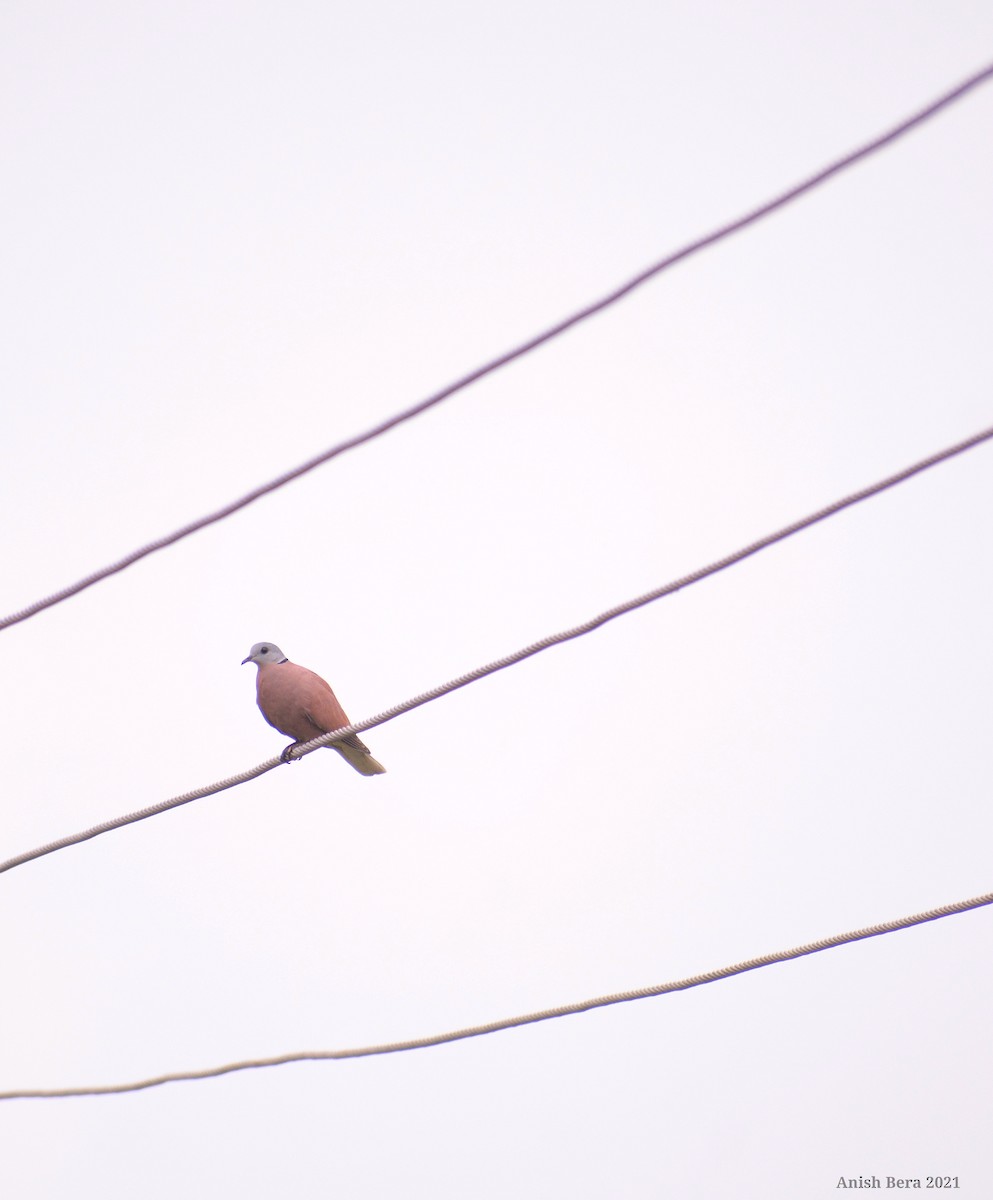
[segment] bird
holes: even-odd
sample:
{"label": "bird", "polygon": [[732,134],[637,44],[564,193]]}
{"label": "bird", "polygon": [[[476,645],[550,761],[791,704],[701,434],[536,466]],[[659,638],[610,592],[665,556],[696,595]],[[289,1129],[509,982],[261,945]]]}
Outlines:
{"label": "bird", "polygon": [[[283,761],[294,747],[349,724],[349,720],[331,688],[324,679],[308,669],[289,661],[277,645],[270,641],[255,643],[241,665],[252,662],[257,665],[257,704],[269,724],[295,741],[282,752]],[[338,752],[356,771],[365,776],[384,774],[386,769],[371,755],[369,750],[355,733],[328,747]]]}

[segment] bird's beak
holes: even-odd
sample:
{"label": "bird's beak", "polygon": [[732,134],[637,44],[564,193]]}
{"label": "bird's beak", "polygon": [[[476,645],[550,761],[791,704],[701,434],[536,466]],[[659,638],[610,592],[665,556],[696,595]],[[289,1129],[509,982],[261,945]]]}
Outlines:
{"label": "bird's beak", "polygon": [[250,662],[251,660],[250,656],[241,661],[241,665],[245,665],[245,664]]}

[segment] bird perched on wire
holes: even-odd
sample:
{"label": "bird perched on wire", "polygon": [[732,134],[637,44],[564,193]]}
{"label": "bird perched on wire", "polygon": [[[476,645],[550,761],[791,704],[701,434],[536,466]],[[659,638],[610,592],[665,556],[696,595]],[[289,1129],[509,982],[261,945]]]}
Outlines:
{"label": "bird perched on wire", "polygon": [[[261,642],[254,645],[242,665],[253,661],[257,666],[257,703],[265,720],[277,730],[294,739],[293,744],[285,748],[282,755],[285,761],[290,750],[325,733],[349,725],[349,720],[329,685],[317,674],[288,660],[278,646],[271,642]],[[385,769],[374,757],[356,734],[352,734],[327,748],[335,750],[359,773],[370,776],[386,773]]]}

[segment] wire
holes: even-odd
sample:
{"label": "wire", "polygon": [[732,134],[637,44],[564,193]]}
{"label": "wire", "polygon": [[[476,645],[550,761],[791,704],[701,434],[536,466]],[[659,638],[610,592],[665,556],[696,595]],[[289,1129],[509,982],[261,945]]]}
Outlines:
{"label": "wire", "polygon": [[[392,707],[381,714],[328,733],[294,749],[288,756],[295,759],[357,733],[363,732],[555,646],[592,632],[610,621],[678,591],[732,566],[787,538],[993,438],[992,426],[846,496],[716,561],[674,581],[618,605],[573,628],[548,636],[524,648]],[[282,757],[275,757],[237,775],[183,794],[124,816],[106,821],[80,833],[70,835],[0,862],[0,873],[102,834],[244,783],[283,764]]]}
{"label": "wire", "polygon": [[993,64],[988,65],[890,129],[740,217],[691,242],[635,275],[612,291],[406,409],[356,435],[341,442],[226,505],[134,551],[82,579],[1,619],[1,631],[77,594],[147,556],[225,518],[349,450],[366,443],[421,414],[475,382],[527,354],[612,305],[659,274],[703,250],[756,223],[907,134],[993,77]]}
{"label": "wire", "polygon": [[66,836],[29,852],[22,853],[0,863],[0,873],[59,850],[80,843],[129,824],[140,821],[207,796],[215,794],[249,781],[283,764],[284,759],[275,757],[220,782],[199,788],[120,817],[107,820],[80,833]]}
{"label": "wire", "polygon": [[350,1049],[291,1053],[268,1058],[250,1059],[195,1071],[169,1073],[128,1083],[57,1089],[36,1089],[0,1092],[0,1100],[80,1097],[134,1092],[173,1082],[202,1080],[241,1071],[308,1061],[339,1060],[390,1054],[431,1047],[623,1003],[655,997],[712,983],[754,970],[869,938],[891,933],[993,904],[993,892],[975,898],[950,904],[921,913],[826,938],[784,951],[776,952],[702,974],[658,985],[612,994],[418,1039]]}

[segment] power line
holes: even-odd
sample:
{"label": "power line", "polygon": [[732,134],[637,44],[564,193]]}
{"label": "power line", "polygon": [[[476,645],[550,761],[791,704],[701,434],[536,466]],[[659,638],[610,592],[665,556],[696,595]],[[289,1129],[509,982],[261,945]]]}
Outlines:
{"label": "power line", "polygon": [[[207,796],[215,794],[247,782],[283,764],[284,760],[277,756],[227,779],[199,788],[120,817],[109,819],[82,832],[60,838],[34,850],[22,853],[0,863],[0,873],[54,852],[83,842],[113,830],[148,818]],[[343,731],[342,738],[348,734]]]}
{"label": "power line", "polygon": [[134,1092],[173,1082],[202,1080],[241,1071],[308,1061],[339,1060],[383,1055],[431,1047],[623,1003],[655,997],[712,983],[754,970],[869,938],[891,933],[993,904],[993,892],[978,897],[950,904],[921,913],[826,938],[783,951],[768,954],[702,974],[658,985],[613,994],[417,1039],[350,1049],[302,1052],[236,1062],[194,1071],[169,1073],[128,1083],[72,1088],[0,1091],[0,1100],[80,1097]]}
{"label": "power line", "polygon": [[[594,631],[610,621],[703,580],[756,554],[812,526],[993,438],[991,426],[872,484],[846,496],[704,567],[633,599],[628,600],[572,628],[552,635],[388,709],[376,716],[323,735],[295,749],[290,756],[295,759],[353,734],[366,731],[546,650]],[[111,819],[82,832],[68,836],[0,862],[0,873],[102,834],[244,783],[281,765],[283,758],[275,757],[255,767],[220,782],[202,787],[118,818]]]}
{"label": "power line", "polygon": [[360,433],[339,443],[219,509],[141,547],[80,580],[0,620],[1,631],[67,599],[149,555],[223,519],[351,449],[360,446],[432,408],[473,383],[525,355],[577,325],[608,308],[665,270],[765,218],[912,131],[993,77],[993,63],[961,82],[926,106],[883,133],[738,218],[689,243],[635,275],[609,293],[404,410]]}

